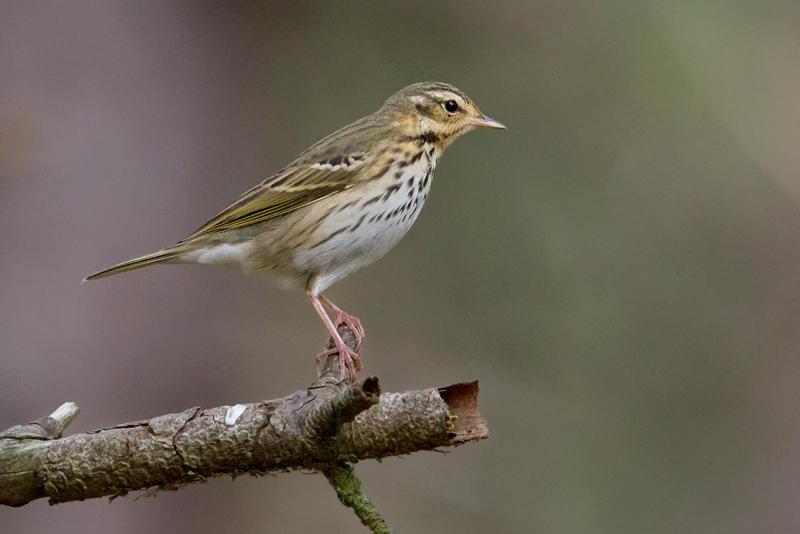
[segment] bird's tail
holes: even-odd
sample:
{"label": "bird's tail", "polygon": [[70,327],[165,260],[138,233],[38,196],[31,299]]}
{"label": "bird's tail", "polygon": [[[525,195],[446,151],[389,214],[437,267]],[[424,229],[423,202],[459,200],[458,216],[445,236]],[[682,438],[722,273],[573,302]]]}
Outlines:
{"label": "bird's tail", "polygon": [[154,264],[165,262],[176,259],[186,251],[180,246],[161,250],[139,257],[131,259],[98,272],[86,277],[83,282],[94,280],[137,269]]}

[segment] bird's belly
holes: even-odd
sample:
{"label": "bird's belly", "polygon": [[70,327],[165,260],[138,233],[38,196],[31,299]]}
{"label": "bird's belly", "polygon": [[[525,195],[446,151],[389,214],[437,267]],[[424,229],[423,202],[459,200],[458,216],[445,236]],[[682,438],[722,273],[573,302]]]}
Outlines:
{"label": "bird's belly", "polygon": [[296,268],[303,269],[320,279],[318,285],[320,290],[351,273],[380,259],[407,233],[416,220],[427,198],[431,183],[431,169],[426,166],[424,171],[413,167],[399,174],[393,172],[385,179],[378,180],[361,190],[355,190],[340,198],[328,208],[329,213],[315,231],[306,246],[297,247],[293,252],[292,261]]}

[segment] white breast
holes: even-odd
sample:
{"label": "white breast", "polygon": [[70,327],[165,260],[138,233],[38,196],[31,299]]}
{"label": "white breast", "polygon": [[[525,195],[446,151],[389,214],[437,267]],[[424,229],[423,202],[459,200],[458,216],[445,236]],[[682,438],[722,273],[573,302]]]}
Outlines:
{"label": "white breast", "polygon": [[423,153],[416,161],[403,167],[395,163],[383,177],[353,190],[349,199],[342,197],[340,202],[346,208],[332,211],[326,218],[317,233],[319,242],[311,244],[309,248],[297,251],[293,260],[296,266],[312,266],[315,271],[322,273],[317,284],[319,291],[350,273],[379,259],[391,249],[408,231],[416,220],[427,198],[431,185],[438,154],[432,147],[424,147]]}

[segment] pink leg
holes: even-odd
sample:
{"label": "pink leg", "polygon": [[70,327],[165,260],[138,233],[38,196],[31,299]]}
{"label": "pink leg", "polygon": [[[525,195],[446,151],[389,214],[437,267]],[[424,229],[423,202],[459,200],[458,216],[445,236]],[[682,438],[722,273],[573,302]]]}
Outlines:
{"label": "pink leg", "polygon": [[347,313],[336,305],[328,298],[320,293],[319,298],[321,303],[334,313],[333,321],[337,326],[340,324],[345,324],[354,334],[357,340],[357,344],[360,345],[365,335],[365,331],[359,319],[356,317]]}
{"label": "pink leg", "polygon": [[325,350],[317,356],[318,361],[322,360],[333,353],[338,353],[340,359],[341,381],[347,375],[351,382],[355,381],[355,377],[357,370],[361,368],[361,362],[360,357],[357,352],[353,351],[343,340],[337,329],[337,325],[328,316],[320,300],[319,296],[308,292],[308,296],[309,300],[325,325],[334,343],[334,348]]}

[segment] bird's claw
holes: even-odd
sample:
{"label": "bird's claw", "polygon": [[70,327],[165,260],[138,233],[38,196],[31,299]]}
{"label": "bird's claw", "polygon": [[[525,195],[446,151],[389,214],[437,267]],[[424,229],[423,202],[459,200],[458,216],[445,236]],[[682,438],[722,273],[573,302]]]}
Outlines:
{"label": "bird's claw", "polygon": [[355,382],[357,372],[363,368],[361,357],[357,352],[345,345],[337,346],[339,344],[334,340],[335,346],[326,349],[319,353],[316,358],[318,365],[324,364],[328,357],[334,354],[338,354],[339,358],[340,375],[339,377],[340,381],[349,378],[350,383]]}
{"label": "bird's claw", "polygon": [[365,330],[358,317],[349,314],[341,310],[334,312],[333,322],[337,325],[345,325],[352,331],[356,339],[356,344],[360,347],[362,341],[365,336]]}

